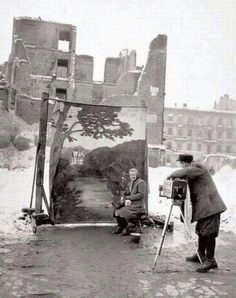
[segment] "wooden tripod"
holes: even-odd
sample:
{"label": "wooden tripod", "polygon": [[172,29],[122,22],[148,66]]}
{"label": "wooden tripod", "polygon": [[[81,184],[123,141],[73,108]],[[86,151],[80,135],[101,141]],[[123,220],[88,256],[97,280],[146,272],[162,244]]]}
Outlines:
{"label": "wooden tripod", "polygon": [[[174,206],[176,206],[180,207],[180,206],[179,200],[171,199],[171,204],[169,212],[167,217],[165,221],[164,227],[162,232],[161,237],[157,250],[154,260],[152,268],[153,269],[155,268],[158,256],[162,255],[161,254],[162,249],[168,226],[172,212]],[[200,262],[201,264],[202,262],[202,261],[194,242],[192,235],[192,234],[189,228],[186,220],[181,209],[182,208],[178,208],[180,209],[180,215],[183,221],[187,232],[195,250]]]}

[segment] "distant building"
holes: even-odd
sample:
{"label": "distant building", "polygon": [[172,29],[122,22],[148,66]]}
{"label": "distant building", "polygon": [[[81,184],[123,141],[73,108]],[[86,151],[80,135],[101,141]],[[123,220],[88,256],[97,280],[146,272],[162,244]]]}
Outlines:
{"label": "distant building", "polygon": [[72,151],[70,163],[72,165],[82,165],[84,164],[84,160],[85,154],[83,152],[79,151]]}
{"label": "distant building", "polygon": [[228,94],[226,94],[220,98],[219,102],[215,102],[214,109],[217,110],[234,111],[236,111],[236,100],[231,99]]}
{"label": "distant building", "polygon": [[230,111],[205,110],[191,109],[186,106],[184,108],[170,107],[165,107],[164,118],[164,136],[166,148],[175,152],[190,152],[196,155],[216,153],[220,153],[232,155],[236,155],[236,112]]}

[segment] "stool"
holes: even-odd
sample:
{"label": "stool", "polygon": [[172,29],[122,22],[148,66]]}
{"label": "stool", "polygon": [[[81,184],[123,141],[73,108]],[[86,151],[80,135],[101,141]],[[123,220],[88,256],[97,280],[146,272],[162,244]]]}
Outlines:
{"label": "stool", "polygon": [[144,233],[143,232],[141,222],[141,220],[146,218],[147,214],[145,213],[139,213],[134,220],[135,227],[138,226],[139,228],[140,234]]}

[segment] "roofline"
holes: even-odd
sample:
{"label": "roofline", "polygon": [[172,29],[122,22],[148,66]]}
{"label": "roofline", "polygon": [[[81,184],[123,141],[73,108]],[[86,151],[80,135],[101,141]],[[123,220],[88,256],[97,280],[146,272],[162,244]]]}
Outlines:
{"label": "roofline", "polygon": [[13,20],[28,20],[42,22],[54,24],[60,25],[64,25],[69,26],[76,29],[76,26],[71,24],[64,23],[52,21],[49,21],[37,18],[30,17],[24,16],[20,16],[22,17],[14,17]]}
{"label": "roofline", "polygon": [[210,113],[215,113],[232,114],[236,114],[236,111],[220,110],[213,110],[215,109],[209,110],[200,109],[188,108],[173,107],[169,107],[165,106],[164,109],[165,110],[169,109],[174,110],[184,111],[191,112],[191,111],[196,112],[203,113],[201,112]]}

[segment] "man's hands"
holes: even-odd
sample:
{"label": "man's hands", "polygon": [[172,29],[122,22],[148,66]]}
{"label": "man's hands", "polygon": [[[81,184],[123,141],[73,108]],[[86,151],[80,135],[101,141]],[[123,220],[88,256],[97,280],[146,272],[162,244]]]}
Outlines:
{"label": "man's hands", "polygon": [[125,206],[130,206],[132,202],[131,200],[125,200]]}
{"label": "man's hands", "polygon": [[131,205],[132,201],[128,199],[127,200],[125,196],[121,196],[120,200],[120,204],[127,206]]}

